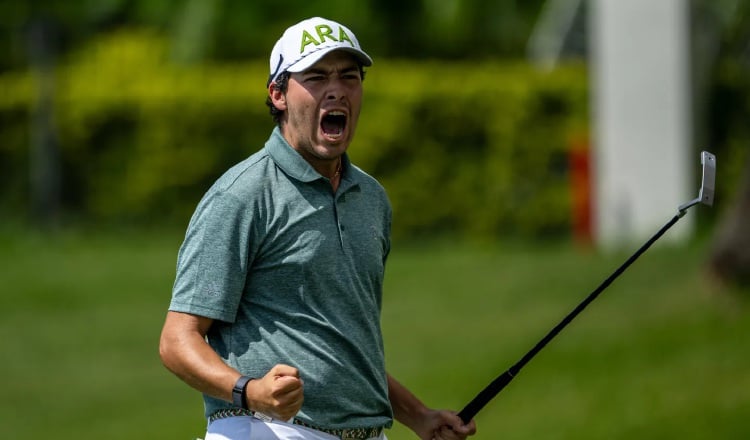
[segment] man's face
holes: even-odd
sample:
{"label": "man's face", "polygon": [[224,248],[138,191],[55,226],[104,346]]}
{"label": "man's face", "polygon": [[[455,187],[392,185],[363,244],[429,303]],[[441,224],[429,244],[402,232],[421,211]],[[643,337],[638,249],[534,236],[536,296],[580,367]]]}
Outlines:
{"label": "man's face", "polygon": [[305,71],[291,74],[286,95],[271,95],[277,108],[285,111],[281,127],[282,133],[292,147],[314,165],[332,162],[345,152],[353,138],[360,111],[362,96],[362,79],[359,66],[354,57],[344,51],[333,51]]}

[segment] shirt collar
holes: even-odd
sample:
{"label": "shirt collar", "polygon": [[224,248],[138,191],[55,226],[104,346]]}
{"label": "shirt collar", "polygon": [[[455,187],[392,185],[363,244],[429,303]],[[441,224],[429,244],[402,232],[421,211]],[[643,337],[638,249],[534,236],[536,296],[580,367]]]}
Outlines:
{"label": "shirt collar", "polygon": [[[317,180],[326,178],[321,175],[295,150],[291,146],[282,135],[279,126],[276,126],[266,144],[266,148],[269,154],[278,167],[282,169],[283,172],[297,180],[308,183]],[[352,182],[351,164],[347,154],[345,152],[342,157],[342,179],[339,188],[342,189],[350,186],[355,182]]]}

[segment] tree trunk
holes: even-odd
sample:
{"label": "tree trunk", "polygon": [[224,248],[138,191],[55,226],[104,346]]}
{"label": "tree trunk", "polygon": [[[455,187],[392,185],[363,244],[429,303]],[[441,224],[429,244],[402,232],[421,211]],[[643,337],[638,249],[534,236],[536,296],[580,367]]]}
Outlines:
{"label": "tree trunk", "polygon": [[717,234],[713,244],[709,261],[709,269],[712,275],[724,284],[745,287],[750,286],[750,157],[748,157],[743,176],[735,196],[736,198],[718,225]]}
{"label": "tree trunk", "polygon": [[30,199],[32,222],[43,227],[55,226],[59,220],[61,204],[61,176],[60,153],[54,123],[54,76],[55,29],[52,23],[43,19],[32,21],[28,35],[28,47],[32,70],[35,75],[37,91],[37,101],[32,112],[30,133],[31,144],[29,149]]}

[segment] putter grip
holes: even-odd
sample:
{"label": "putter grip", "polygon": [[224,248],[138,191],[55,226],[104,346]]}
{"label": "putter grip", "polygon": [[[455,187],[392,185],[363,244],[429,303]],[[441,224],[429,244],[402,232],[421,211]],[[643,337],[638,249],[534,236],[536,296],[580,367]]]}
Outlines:
{"label": "putter grip", "polygon": [[488,403],[514,378],[514,374],[509,370],[507,370],[493,381],[486,387],[471,401],[457,414],[465,424],[470,422],[473,417]]}

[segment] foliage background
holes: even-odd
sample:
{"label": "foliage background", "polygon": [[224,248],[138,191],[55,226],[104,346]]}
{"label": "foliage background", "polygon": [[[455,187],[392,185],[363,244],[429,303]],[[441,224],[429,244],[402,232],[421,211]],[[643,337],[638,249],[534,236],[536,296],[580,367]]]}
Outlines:
{"label": "foliage background", "polygon": [[[287,2],[283,8],[271,1],[207,0],[122,0],[61,2],[40,0],[32,2],[0,2],[1,30],[12,38],[0,41],[0,215],[43,224],[78,222],[145,225],[158,224],[184,225],[200,195],[222,171],[260,148],[272,126],[263,103],[267,52],[286,24],[318,14],[348,23],[377,61],[366,81],[367,101],[352,155],[358,164],[383,182],[392,199],[396,215],[395,234],[403,236],[450,234],[482,240],[520,235],[534,238],[569,237],[574,213],[571,160],[573,150],[589,149],[588,86],[585,39],[587,2],[582,2],[572,36],[564,36],[562,63],[547,71],[527,61],[533,29],[549,1],[450,0]],[[695,151],[708,147],[722,159],[716,214],[722,212],[722,203],[731,200],[747,154],[750,85],[747,78],[748,4],[731,0],[711,2],[693,0],[695,86]]]}
{"label": "foliage background", "polygon": [[[470,61],[423,61],[419,63],[385,59],[377,63],[366,79],[367,99],[351,155],[355,162],[386,185],[399,221],[393,225],[396,235],[448,233],[486,238],[512,234],[565,234],[569,228],[569,190],[566,156],[574,139],[585,138],[587,97],[585,67],[572,64],[553,73],[538,72],[526,64],[486,60],[478,70]],[[54,99],[55,136],[60,148],[62,207],[76,216],[98,222],[185,223],[200,196],[222,171],[263,146],[273,125],[264,103],[265,62],[207,63],[192,67],[169,64],[165,40],[147,31],[124,31],[105,37],[71,55],[70,62],[58,68]],[[7,141],[4,155],[3,192],[0,197],[8,211],[20,212],[28,202],[20,195],[29,193],[28,118],[32,118],[36,101],[33,78],[27,73],[9,73],[0,78],[10,92],[0,99],[0,114],[6,115],[0,133]]]}

